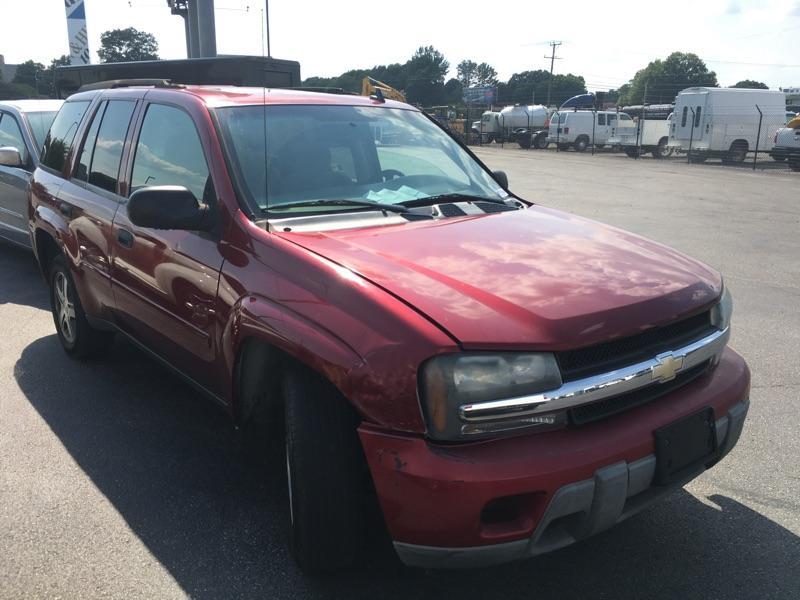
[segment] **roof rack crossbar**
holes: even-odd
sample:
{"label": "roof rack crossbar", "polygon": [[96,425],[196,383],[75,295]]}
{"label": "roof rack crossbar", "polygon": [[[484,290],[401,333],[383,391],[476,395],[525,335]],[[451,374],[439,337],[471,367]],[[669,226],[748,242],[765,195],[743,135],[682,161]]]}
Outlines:
{"label": "roof rack crossbar", "polygon": [[183,86],[166,79],[160,79],[141,78],[137,79],[117,79],[101,81],[82,85],[77,92],[105,89],[112,89],[139,86],[140,87],[169,87],[174,88]]}

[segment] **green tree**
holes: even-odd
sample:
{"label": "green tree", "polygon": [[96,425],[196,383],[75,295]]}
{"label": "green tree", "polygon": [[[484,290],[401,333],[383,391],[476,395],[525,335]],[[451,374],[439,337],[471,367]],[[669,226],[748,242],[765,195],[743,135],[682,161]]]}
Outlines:
{"label": "green tree", "polygon": [[[716,73],[708,70],[707,65],[694,53],[673,52],[665,60],[658,59],[649,63],[646,67],[635,74],[626,93],[620,96],[619,103],[624,104],[659,103],[666,103],[673,102],[678,93],[685,88],[698,86],[709,87],[718,87]],[[645,86],[648,90],[645,97]]]}
{"label": "green tree", "polygon": [[18,66],[12,83],[28,86],[34,90],[34,96],[40,93],[49,94],[49,86],[46,79],[45,66],[41,63],[31,60],[27,60]]}
{"label": "green tree", "polygon": [[101,46],[98,52],[99,59],[105,63],[152,60],[158,60],[158,43],[152,34],[131,27],[124,29],[116,29],[104,32],[100,35]]}
{"label": "green tree", "polygon": [[463,88],[474,87],[476,78],[477,63],[471,60],[464,59],[457,66],[457,77]]}
{"label": "green tree", "polygon": [[419,48],[405,66],[407,79],[406,96],[409,102],[429,106],[443,103],[445,78],[449,69],[449,64],[442,54],[431,45]]}
{"label": "green tree", "polygon": [[490,65],[484,62],[477,65],[476,72],[476,84],[479,86],[492,86],[498,84],[497,71]]}
{"label": "green tree", "polygon": [[764,83],[753,80],[747,80],[747,79],[738,82],[732,86],[729,87],[734,88],[759,89],[769,89],[769,87]]}
{"label": "green tree", "polygon": [[461,105],[463,102],[463,86],[461,81],[455,78],[451,78],[445,83],[444,90],[445,103],[448,105]]}
{"label": "green tree", "polygon": [[52,97],[55,97],[55,71],[58,66],[67,66],[71,64],[69,55],[63,55],[50,61],[50,65],[44,70],[44,79],[47,85],[47,94]]}

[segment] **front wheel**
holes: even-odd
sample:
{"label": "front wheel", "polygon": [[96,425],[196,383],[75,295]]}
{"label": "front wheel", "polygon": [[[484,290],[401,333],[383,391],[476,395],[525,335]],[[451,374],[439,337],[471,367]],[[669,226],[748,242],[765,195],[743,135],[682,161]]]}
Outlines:
{"label": "front wheel", "polygon": [[535,137],[534,142],[536,149],[545,150],[549,145],[547,138],[547,134],[540,134]]}
{"label": "front wheel", "polygon": [[108,347],[113,339],[113,334],[95,329],[89,324],[79,298],[65,258],[61,254],[52,260],[49,274],[51,309],[58,336],[62,346],[68,355],[78,358],[84,358],[95,355]]}
{"label": "front wheel", "polygon": [[669,155],[668,139],[665,137],[659,140],[659,144],[652,150],[652,154],[653,158],[658,159],[662,159]]}
{"label": "front wheel", "polygon": [[747,156],[748,148],[746,142],[734,142],[731,146],[727,154],[723,159],[723,162],[727,164],[740,164],[744,162]]}
{"label": "front wheel", "polygon": [[306,573],[326,573],[354,564],[365,539],[365,515],[370,480],[357,432],[358,420],[356,413],[342,396],[316,373],[299,368],[289,371],[284,379],[283,392],[285,407],[286,460],[290,521],[290,549],[297,563]]}
{"label": "front wheel", "polygon": [[522,149],[529,149],[531,146],[531,138],[529,134],[523,134],[518,137],[517,142]]}

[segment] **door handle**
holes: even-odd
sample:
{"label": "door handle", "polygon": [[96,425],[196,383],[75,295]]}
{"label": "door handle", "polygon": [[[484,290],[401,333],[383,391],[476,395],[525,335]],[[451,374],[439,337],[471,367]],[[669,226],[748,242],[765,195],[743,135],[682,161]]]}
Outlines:
{"label": "door handle", "polygon": [[71,217],[72,213],[72,205],[64,201],[62,201],[59,205],[59,209],[62,215],[66,216],[67,217]]}
{"label": "door handle", "polygon": [[120,228],[117,232],[117,240],[120,245],[126,248],[130,248],[133,246],[134,240],[133,234],[129,231],[125,229]]}

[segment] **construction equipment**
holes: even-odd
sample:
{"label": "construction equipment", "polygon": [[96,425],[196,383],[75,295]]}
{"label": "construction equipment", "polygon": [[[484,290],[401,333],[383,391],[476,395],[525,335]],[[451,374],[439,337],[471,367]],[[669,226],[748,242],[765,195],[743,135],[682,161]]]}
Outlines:
{"label": "construction equipment", "polygon": [[375,95],[377,91],[380,91],[383,97],[389,99],[405,103],[406,99],[404,94],[387,84],[368,76],[365,76],[362,81],[362,96],[371,96]]}

